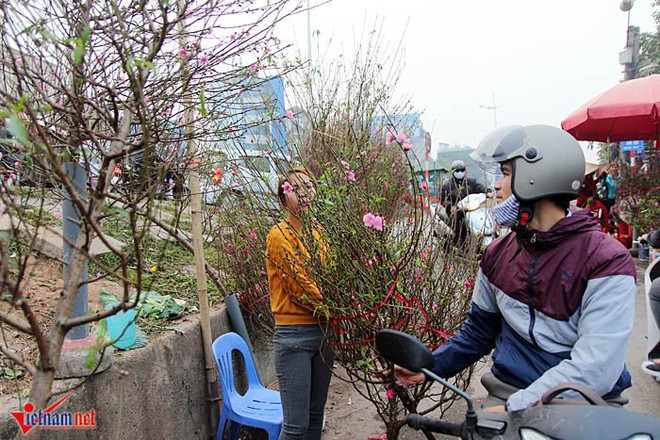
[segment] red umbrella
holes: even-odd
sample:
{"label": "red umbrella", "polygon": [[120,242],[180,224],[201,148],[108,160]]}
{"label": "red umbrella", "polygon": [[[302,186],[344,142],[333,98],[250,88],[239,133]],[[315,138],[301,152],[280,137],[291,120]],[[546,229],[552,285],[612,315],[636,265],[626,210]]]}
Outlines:
{"label": "red umbrella", "polygon": [[579,140],[614,142],[633,140],[659,140],[659,133],[660,75],[656,74],[650,76],[623,82],[589,101],[564,120],[561,124],[563,129]]}

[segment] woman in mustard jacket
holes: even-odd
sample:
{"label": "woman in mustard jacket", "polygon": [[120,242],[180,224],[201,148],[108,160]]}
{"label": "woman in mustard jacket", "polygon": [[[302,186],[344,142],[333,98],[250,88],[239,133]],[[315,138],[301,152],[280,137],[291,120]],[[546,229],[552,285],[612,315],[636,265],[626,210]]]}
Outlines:
{"label": "woman in mustard jacket", "polygon": [[[275,320],[275,334],[274,338],[276,370],[281,394],[284,419],[280,440],[304,439],[309,440],[321,440],[324,409],[328,392],[334,355],[326,337],[327,326],[325,308],[320,290],[309,274],[308,268],[311,261],[309,250],[304,246],[301,235],[306,212],[316,191],[313,180],[303,167],[294,167],[278,180],[278,198],[288,214],[287,218],[273,227],[267,236],[266,249],[266,266],[269,284],[271,307]],[[316,249],[323,251],[319,231],[312,229]]]}

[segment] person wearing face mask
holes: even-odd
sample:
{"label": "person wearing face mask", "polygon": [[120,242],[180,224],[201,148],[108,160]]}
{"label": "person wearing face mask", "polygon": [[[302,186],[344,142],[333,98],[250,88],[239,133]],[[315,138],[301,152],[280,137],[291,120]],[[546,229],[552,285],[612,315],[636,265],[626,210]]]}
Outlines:
{"label": "person wearing face mask", "polygon": [[441,188],[441,202],[450,220],[450,225],[453,231],[452,242],[459,247],[466,240],[468,233],[467,225],[465,223],[465,213],[457,207],[457,203],[468,195],[478,193],[486,193],[486,188],[480,183],[476,179],[467,177],[465,163],[461,160],[454,160],[451,165],[451,176],[448,180],[444,182]]}
{"label": "person wearing face mask", "polygon": [[[502,127],[487,135],[472,155],[474,159],[500,168],[502,177],[495,185],[497,206],[493,214],[500,225],[512,228],[509,233],[492,242],[486,249],[481,260],[468,317],[459,332],[434,352],[435,363],[434,372],[443,378],[451,377],[493,351],[491,372],[483,376],[482,382],[490,394],[483,405],[495,411],[519,411],[537,403],[547,391],[562,384],[573,383],[588,387],[614,406],[628,402],[620,393],[631,386],[631,377],[624,364],[626,349],[633,324],[636,287],[635,265],[627,249],[616,240],[603,232],[587,209],[569,210],[569,202],[577,198],[583,178],[586,163],[581,147],[571,135],[558,128],[544,125]],[[425,377],[395,366],[395,376],[407,385],[421,382]],[[560,394],[565,399],[581,399],[574,390]]]}

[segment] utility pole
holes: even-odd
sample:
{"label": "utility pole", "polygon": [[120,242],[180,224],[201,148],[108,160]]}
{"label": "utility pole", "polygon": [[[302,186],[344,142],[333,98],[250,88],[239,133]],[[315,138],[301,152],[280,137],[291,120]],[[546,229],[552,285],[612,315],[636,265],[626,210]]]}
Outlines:
{"label": "utility pole", "polygon": [[624,50],[619,53],[619,63],[624,66],[624,76],[623,81],[627,81],[636,78],[638,73],[640,53],[641,44],[640,41],[640,28],[637,26],[630,26],[630,11],[634,5],[634,0],[623,0],[620,5],[620,9],[625,12],[627,12],[627,21],[626,44]]}
{"label": "utility pole", "polygon": [[501,106],[496,106],[495,95],[493,91],[492,94],[492,105],[488,106],[481,105],[478,107],[493,111],[494,125],[496,129],[498,125],[497,122],[497,108]]}

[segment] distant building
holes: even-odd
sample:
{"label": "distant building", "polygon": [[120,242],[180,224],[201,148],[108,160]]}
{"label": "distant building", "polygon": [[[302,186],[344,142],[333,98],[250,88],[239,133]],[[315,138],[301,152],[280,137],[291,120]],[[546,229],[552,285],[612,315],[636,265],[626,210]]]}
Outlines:
{"label": "distant building", "polygon": [[231,127],[217,127],[222,132],[233,132],[235,136],[212,143],[212,148],[227,153],[231,156],[241,155],[247,152],[254,154],[270,152],[275,152],[282,155],[288,155],[287,134],[285,124],[285,103],[283,79],[279,76],[267,78],[250,78],[243,81],[243,89],[235,97],[219,96],[211,94],[209,100],[219,113],[224,115],[218,124],[231,125]]}
{"label": "distant building", "polygon": [[243,139],[244,150],[259,150],[270,151],[274,150],[284,155],[289,154],[286,139],[286,132],[284,124],[285,109],[284,85],[281,76],[275,76],[267,79],[255,86],[252,86],[243,92],[241,99],[245,117],[245,122],[247,126]]}

